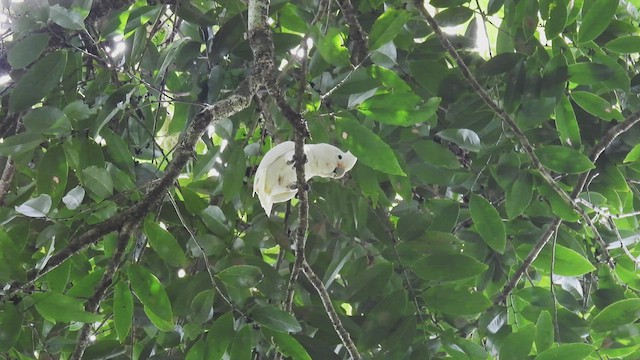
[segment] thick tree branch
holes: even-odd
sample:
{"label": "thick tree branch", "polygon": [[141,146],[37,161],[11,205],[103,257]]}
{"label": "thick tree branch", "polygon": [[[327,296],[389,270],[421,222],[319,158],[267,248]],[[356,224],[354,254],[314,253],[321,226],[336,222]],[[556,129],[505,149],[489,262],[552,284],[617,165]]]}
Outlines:
{"label": "thick tree branch", "polygon": [[350,0],[340,0],[339,2],[340,8],[349,27],[349,37],[352,41],[351,58],[351,62],[354,66],[359,64],[368,56],[368,49],[367,36],[357,18],[357,12],[354,8]]}
{"label": "thick tree branch", "polygon": [[595,225],[583,209],[574,200],[553,178],[547,169],[540,162],[534,151],[534,147],[512,117],[503,110],[492,98],[482,86],[471,72],[452,44],[446,37],[437,23],[425,7],[423,2],[419,0],[414,1],[416,7],[427,21],[440,41],[442,45],[456,62],[460,70],[467,81],[476,93],[507,126],[512,131],[530,160],[533,167],[561,198],[578,214],[592,231],[596,240],[600,243],[605,260],[609,261],[610,257],[606,248],[606,244],[600,235],[598,230]]}
{"label": "thick tree branch", "polygon": [[11,182],[13,178],[15,171],[15,166],[10,156],[6,160],[5,166],[1,176],[0,177],[0,206],[4,206],[6,196],[10,188]]}
{"label": "thick tree branch", "polygon": [[63,249],[52,256],[42,270],[33,269],[27,273],[27,283],[20,286],[15,285],[3,295],[11,297],[18,291],[32,285],[34,281],[55,268],[67,259],[91,245],[96,243],[105,235],[113,231],[117,231],[127,222],[132,219],[142,219],[150,211],[157,202],[161,201],[165,193],[174,183],[183,167],[192,157],[195,144],[205,132],[208,125],[215,121],[228,117],[247,107],[252,97],[250,92],[243,83],[235,93],[229,97],[206,107],[196,115],[181,138],[173,154],[172,159],[162,175],[150,188],[150,189],[138,203],[130,208],[92,227],[77,238],[73,240]]}
{"label": "thick tree branch", "polygon": [[[84,309],[88,312],[95,313],[99,312],[99,307],[113,281],[113,278],[123,262],[125,250],[132,233],[136,230],[139,225],[139,221],[137,220],[130,223],[125,224],[120,231],[118,238],[117,245],[112,258],[103,275],[102,279],[92,297],[87,302]],[[86,348],[91,344],[90,337],[92,328],[90,323],[85,323],[81,329],[79,337],[76,343],[76,347],[70,359],[73,360],[81,360]]]}

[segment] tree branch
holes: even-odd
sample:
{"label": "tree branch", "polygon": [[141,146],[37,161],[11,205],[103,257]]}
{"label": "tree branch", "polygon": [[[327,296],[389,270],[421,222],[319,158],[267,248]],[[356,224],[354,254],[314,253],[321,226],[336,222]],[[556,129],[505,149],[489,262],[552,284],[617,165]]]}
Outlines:
{"label": "tree branch", "polygon": [[352,41],[351,58],[351,62],[354,66],[359,64],[367,57],[369,49],[368,50],[367,36],[357,18],[357,12],[354,8],[350,0],[340,0],[339,2],[340,8],[344,16],[349,28],[349,37]]}
{"label": "tree branch", "polygon": [[13,178],[15,171],[15,166],[13,162],[11,157],[7,157],[4,169],[0,178],[0,206],[3,206],[5,202],[5,198],[10,188],[11,182]]}
{"label": "tree branch", "polygon": [[[494,301],[494,305],[498,305],[503,303],[532,263],[557,230],[561,222],[560,218],[556,217],[553,222],[546,230],[509,281]],[[603,152],[612,144],[614,140],[640,121],[640,112],[632,114],[623,121],[607,131],[601,140],[592,150],[590,154],[591,161],[595,163]],[[583,191],[589,177],[590,172],[585,172],[580,177],[577,182],[571,195],[572,199],[576,199],[581,192]]]}
{"label": "tree branch", "polygon": [[[111,286],[114,277],[123,262],[124,254],[127,245],[132,233],[136,230],[139,225],[140,219],[136,219],[133,222],[125,224],[120,231],[118,238],[117,245],[112,260],[106,268],[105,272],[93,296],[90,298],[85,306],[86,312],[97,313],[99,310],[99,305],[106,295],[107,289]],[[90,343],[91,327],[91,323],[85,323],[81,329],[79,337],[76,343],[76,347],[70,359],[73,360],[80,360]]]}
{"label": "tree branch", "polygon": [[333,305],[328,292],[321,280],[305,260],[302,264],[302,271],[321,297],[321,300],[326,312],[329,317],[336,332],[353,360],[360,360],[361,357],[354,343],[349,334],[344,327]]}
{"label": "tree branch", "polygon": [[605,260],[609,261],[610,257],[606,248],[606,244],[600,235],[598,230],[586,213],[574,200],[553,178],[546,168],[542,165],[537,156],[535,155],[533,146],[513,118],[500,107],[484,89],[472,73],[449,40],[448,40],[435,20],[426,9],[423,2],[419,0],[414,1],[416,7],[420,12],[432,28],[443,46],[454,59],[463,75],[475,92],[508,127],[515,135],[530,160],[533,167],[552,188],[583,220],[592,231],[596,240],[600,243]]}

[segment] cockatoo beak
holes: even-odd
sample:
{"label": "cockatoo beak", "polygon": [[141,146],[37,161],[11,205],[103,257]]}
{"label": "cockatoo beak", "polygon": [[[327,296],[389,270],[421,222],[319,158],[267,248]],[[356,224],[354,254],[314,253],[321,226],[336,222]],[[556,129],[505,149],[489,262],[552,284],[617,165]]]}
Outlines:
{"label": "cockatoo beak", "polygon": [[340,178],[344,175],[345,171],[345,169],[344,164],[340,163],[339,162],[337,166],[333,171],[334,177],[336,178]]}

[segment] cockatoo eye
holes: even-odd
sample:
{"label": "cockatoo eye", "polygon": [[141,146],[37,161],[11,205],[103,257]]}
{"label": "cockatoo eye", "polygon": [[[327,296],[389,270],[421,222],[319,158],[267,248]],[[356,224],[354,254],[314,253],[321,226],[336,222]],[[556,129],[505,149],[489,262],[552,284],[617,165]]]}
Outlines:
{"label": "cockatoo eye", "polygon": [[342,160],[341,159],[343,158],[342,155],[339,154],[338,157],[338,159]]}

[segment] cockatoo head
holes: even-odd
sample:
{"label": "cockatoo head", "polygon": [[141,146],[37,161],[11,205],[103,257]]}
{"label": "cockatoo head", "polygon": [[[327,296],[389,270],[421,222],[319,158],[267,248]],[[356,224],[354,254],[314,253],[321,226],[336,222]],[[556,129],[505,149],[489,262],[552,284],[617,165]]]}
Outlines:
{"label": "cockatoo head", "polygon": [[318,175],[322,177],[338,179],[343,177],[347,172],[351,170],[357,161],[357,159],[350,151],[344,152],[338,148],[329,144],[322,143],[309,145],[313,150],[309,152],[312,157],[311,163],[316,163],[318,167]]}

